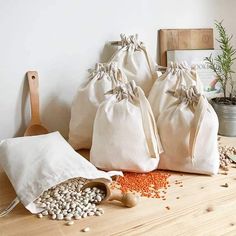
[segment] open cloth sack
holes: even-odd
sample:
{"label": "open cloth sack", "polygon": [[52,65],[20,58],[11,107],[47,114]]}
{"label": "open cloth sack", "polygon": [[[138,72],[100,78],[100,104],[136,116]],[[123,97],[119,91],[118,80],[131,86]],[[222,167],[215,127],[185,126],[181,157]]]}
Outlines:
{"label": "open cloth sack", "polygon": [[149,101],[153,109],[154,114],[164,151],[160,157],[159,169],[165,169],[177,171],[188,172],[212,175],[217,174],[219,167],[219,158],[217,138],[218,126],[218,119],[215,112],[203,94],[201,82],[200,82],[195,70],[190,68],[185,64],[172,64],[167,69],[166,73],[157,79],[149,95]]}
{"label": "open cloth sack", "polygon": [[117,66],[116,63],[98,63],[93,71],[92,69],[90,76],[88,84],[83,88],[79,89],[73,101],[71,111],[71,117],[69,131],[69,142],[75,150],[84,149],[90,149],[92,144],[93,125],[96,112],[100,103],[104,101],[109,95],[104,94],[108,91],[114,88],[119,84],[127,81],[125,76]]}
{"label": "open cloth sack", "polygon": [[34,202],[44,191],[65,181],[72,178],[80,177],[88,179],[103,179],[109,181],[111,180],[110,175],[120,175],[122,172],[114,172],[106,173],[97,169],[88,161],[75,151],[73,149],[58,132],[43,135],[14,138],[1,141],[0,146],[0,164],[5,171],[16,192],[17,196],[16,198],[7,209],[0,213],[0,217],[5,215],[9,212],[20,202],[32,213],[37,213],[43,211],[35,205]]}
{"label": "open cloth sack", "polygon": [[90,161],[99,168],[106,170],[119,170],[135,172],[148,172],[157,168],[159,161],[159,155],[162,151],[162,147],[160,143],[153,114],[149,103],[140,87],[136,86],[134,80],[124,85],[119,86],[109,92],[112,96],[100,105],[96,115],[94,125],[93,142],[90,154]]}
{"label": "open cloth sack", "polygon": [[151,88],[157,77],[157,72],[155,71],[156,65],[148,53],[146,48],[143,43],[138,40],[138,35],[125,36],[124,34],[121,34],[121,47],[115,52],[110,61],[117,62],[119,68],[126,74],[128,81],[134,80],[138,86],[142,88],[146,96],[148,95]]}

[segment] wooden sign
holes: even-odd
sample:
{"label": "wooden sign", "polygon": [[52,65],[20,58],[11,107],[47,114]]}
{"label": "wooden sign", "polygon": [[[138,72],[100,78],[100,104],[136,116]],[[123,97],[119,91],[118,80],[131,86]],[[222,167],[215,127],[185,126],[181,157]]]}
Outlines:
{"label": "wooden sign", "polygon": [[192,49],[190,50],[197,49],[214,49],[214,42],[213,29],[211,28],[206,28],[204,29],[160,29],[159,32],[159,44],[160,60],[159,64],[162,66],[167,66],[167,54],[166,54],[168,50],[181,50]]}

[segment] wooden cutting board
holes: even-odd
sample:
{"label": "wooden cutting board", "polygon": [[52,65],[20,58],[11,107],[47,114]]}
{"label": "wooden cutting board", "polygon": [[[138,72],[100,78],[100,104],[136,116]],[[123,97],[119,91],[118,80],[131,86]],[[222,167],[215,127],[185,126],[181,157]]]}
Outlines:
{"label": "wooden cutting board", "polygon": [[159,45],[160,59],[159,64],[162,66],[167,66],[167,51],[170,50],[181,50],[192,49],[190,50],[197,49],[214,49],[214,42],[213,29],[211,28],[204,28],[202,29],[160,29],[158,33],[159,41]]}

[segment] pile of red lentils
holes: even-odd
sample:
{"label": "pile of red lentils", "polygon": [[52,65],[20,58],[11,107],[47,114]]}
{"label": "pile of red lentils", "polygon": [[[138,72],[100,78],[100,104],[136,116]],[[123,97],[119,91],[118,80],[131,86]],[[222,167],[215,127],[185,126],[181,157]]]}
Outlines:
{"label": "pile of red lentils", "polygon": [[[162,200],[166,200],[166,191],[169,186],[170,188],[170,184],[168,179],[171,175],[169,171],[164,171],[156,170],[148,173],[139,173],[125,172],[123,177],[119,177],[112,183],[111,188],[116,188],[120,189],[123,193],[132,192],[136,193],[143,197],[154,198],[161,198]],[[233,161],[229,158],[229,154],[236,155],[236,147],[231,147],[223,146],[219,145],[220,159],[221,168],[228,171],[229,166]],[[176,179],[173,183],[179,187],[183,187],[183,182]],[[177,196],[176,199],[180,199]],[[184,174],[180,174],[181,176]]]}
{"label": "pile of red lentils", "polygon": [[113,187],[119,188],[122,192],[126,193],[127,192],[134,192],[140,194],[140,196],[152,198],[158,198],[162,197],[160,196],[161,191],[166,193],[165,191],[170,185],[168,179],[170,176],[170,172],[157,170],[152,172],[146,173],[137,173],[125,172],[123,177],[118,177],[118,178],[115,183],[114,181],[112,188]]}

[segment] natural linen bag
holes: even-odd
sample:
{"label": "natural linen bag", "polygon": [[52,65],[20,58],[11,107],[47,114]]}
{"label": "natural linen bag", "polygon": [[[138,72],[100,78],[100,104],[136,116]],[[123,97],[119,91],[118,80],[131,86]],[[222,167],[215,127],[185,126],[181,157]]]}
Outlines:
{"label": "natural linen bag", "polygon": [[34,201],[46,190],[60,183],[72,178],[81,177],[88,179],[93,179],[102,178],[107,180],[111,180],[109,176],[121,173],[115,172],[106,173],[98,170],[88,161],[76,152],[73,149],[58,132],[37,136],[13,138],[1,141],[0,146],[0,164],[5,171],[16,192],[17,197],[7,209],[0,213],[0,217],[5,215],[12,210],[17,203],[21,202],[31,212],[35,214],[43,210],[35,206]]}
{"label": "natural linen bag", "polygon": [[149,103],[140,87],[136,86],[134,81],[118,87],[109,92],[114,95],[101,104],[97,112],[94,125],[93,142],[90,154],[90,161],[99,168],[106,170],[119,170],[135,172],[146,172],[151,171],[157,168],[159,160],[159,153],[162,152],[162,148],[159,139],[153,114]]}
{"label": "natural linen bag", "polygon": [[110,60],[117,62],[119,68],[126,74],[128,81],[134,80],[137,85],[141,87],[146,95],[147,96],[154,82],[157,77],[156,69],[156,65],[148,53],[146,48],[143,43],[138,40],[138,35],[125,36],[124,34],[121,34],[121,48],[116,51]]}
{"label": "natural linen bag", "polygon": [[71,111],[71,118],[69,130],[69,142],[75,150],[84,149],[91,149],[92,139],[93,125],[96,112],[100,103],[104,101],[109,95],[105,95],[106,92],[112,89],[118,85],[124,80],[126,82],[125,76],[120,70],[115,63],[98,63],[95,68],[91,73],[88,84],[83,88],[79,89],[73,101]]}
{"label": "natural linen bag", "polygon": [[149,100],[154,113],[164,151],[160,157],[159,169],[164,169],[212,175],[218,173],[219,163],[219,158],[217,138],[218,124],[218,119],[213,109],[206,99],[202,94],[201,84],[195,70],[190,68],[184,64],[171,64],[164,75],[159,78],[155,83],[150,93]]}

